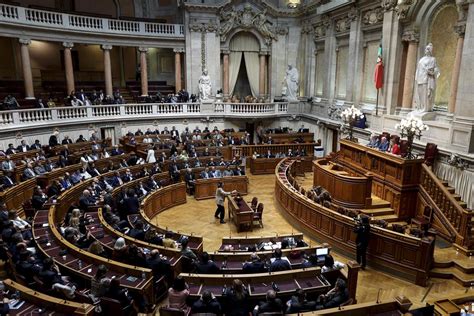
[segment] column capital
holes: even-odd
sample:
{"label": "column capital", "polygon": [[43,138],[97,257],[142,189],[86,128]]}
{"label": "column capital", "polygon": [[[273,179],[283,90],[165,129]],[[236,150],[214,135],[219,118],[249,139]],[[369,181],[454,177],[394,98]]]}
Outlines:
{"label": "column capital", "polygon": [[419,42],[419,32],[415,30],[408,30],[404,32],[403,31],[402,37],[402,41],[407,42]]}
{"label": "column capital", "polygon": [[109,44],[102,44],[101,47],[102,50],[112,50],[113,46]]}
{"label": "column capital", "polygon": [[173,51],[175,53],[184,53],[185,51],[185,49],[183,48],[174,48]]}
{"label": "column capital", "polygon": [[264,56],[269,55],[269,52],[267,51],[259,51],[259,56]]}
{"label": "column capital", "polygon": [[230,50],[226,49],[225,50],[221,50],[221,54],[225,55],[229,55],[230,54]]}
{"label": "column capital", "polygon": [[31,39],[23,38],[19,38],[19,43],[23,45],[30,45],[31,43]]}
{"label": "column capital", "polygon": [[465,36],[466,26],[465,22],[461,23],[457,23],[454,27],[454,31],[457,35],[459,37],[463,37]]}
{"label": "column capital", "polygon": [[72,49],[74,47],[74,43],[70,42],[63,42],[62,45],[65,49],[66,48]]}
{"label": "column capital", "polygon": [[140,52],[147,53],[149,49],[148,47],[138,47],[138,51]]}

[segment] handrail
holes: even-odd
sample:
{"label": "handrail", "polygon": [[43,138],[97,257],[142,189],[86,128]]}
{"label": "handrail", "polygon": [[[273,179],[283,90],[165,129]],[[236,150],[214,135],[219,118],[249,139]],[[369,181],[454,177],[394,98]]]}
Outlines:
{"label": "handrail", "polygon": [[66,30],[76,32],[85,32],[121,34],[131,35],[180,38],[184,40],[184,28],[182,24],[156,23],[152,22],[124,20],[72,14],[23,7],[4,4],[0,4],[0,23],[5,23],[18,24],[35,27],[42,27]]}
{"label": "handrail", "polygon": [[421,179],[420,185],[427,193],[442,213],[457,231],[456,243],[465,248],[469,248],[473,242],[471,231],[472,226],[471,224],[471,220],[473,216],[473,212],[463,208],[447,189],[434,173],[430,169],[427,165],[422,164]]}

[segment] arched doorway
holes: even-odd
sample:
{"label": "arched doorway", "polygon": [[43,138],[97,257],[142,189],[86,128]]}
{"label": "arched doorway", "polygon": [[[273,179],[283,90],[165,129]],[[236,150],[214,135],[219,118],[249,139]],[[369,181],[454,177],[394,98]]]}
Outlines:
{"label": "arched doorway", "polygon": [[260,45],[258,39],[252,34],[248,32],[239,32],[230,40],[229,47],[230,52],[229,61],[229,94],[231,95],[242,97],[249,95],[256,97],[259,93],[259,59]]}

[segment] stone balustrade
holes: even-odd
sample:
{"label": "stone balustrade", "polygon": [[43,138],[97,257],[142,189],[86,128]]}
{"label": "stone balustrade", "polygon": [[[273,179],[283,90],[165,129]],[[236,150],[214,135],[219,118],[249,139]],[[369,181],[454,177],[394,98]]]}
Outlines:
{"label": "stone balustrade", "polygon": [[250,117],[288,114],[288,103],[282,102],[276,103],[163,103],[150,103],[106,105],[74,107],[60,107],[41,109],[30,109],[7,111],[0,112],[0,127],[4,128],[29,127],[47,124],[57,124],[80,121],[84,122],[98,120],[127,120],[133,118],[140,119],[145,117],[149,118],[176,117],[188,118],[194,116],[214,116],[239,117],[246,116]]}
{"label": "stone balustrade", "polygon": [[18,24],[22,26],[28,26],[48,28],[55,32],[59,28],[68,31],[75,31],[126,35],[177,38],[184,39],[184,26],[180,24],[155,23],[139,21],[133,21],[94,17],[41,10],[9,5],[5,4],[0,4],[0,23]]}

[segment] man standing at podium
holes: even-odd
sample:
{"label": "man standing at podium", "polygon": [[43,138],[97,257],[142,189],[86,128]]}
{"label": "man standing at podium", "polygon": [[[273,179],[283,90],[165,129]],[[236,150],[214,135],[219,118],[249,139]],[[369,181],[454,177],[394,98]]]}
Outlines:
{"label": "man standing at podium", "polygon": [[224,203],[226,197],[237,193],[236,189],[231,192],[227,192],[223,190],[223,184],[222,182],[218,182],[217,187],[215,198],[216,204],[217,204],[217,208],[214,217],[218,219],[220,219],[220,223],[223,224],[225,223],[224,218],[225,214],[225,210]]}

